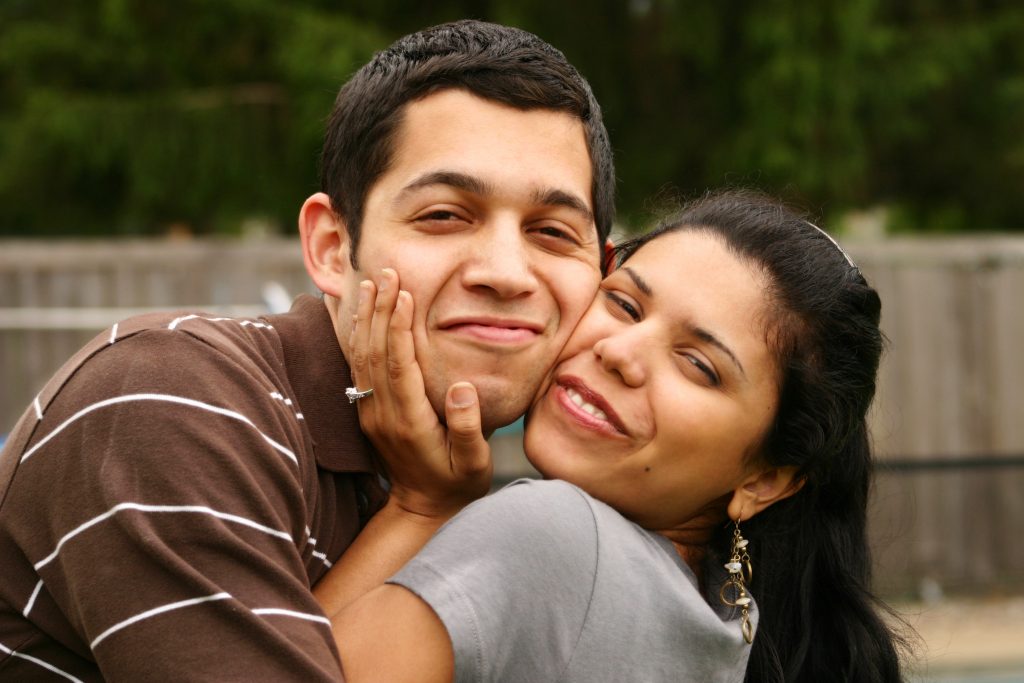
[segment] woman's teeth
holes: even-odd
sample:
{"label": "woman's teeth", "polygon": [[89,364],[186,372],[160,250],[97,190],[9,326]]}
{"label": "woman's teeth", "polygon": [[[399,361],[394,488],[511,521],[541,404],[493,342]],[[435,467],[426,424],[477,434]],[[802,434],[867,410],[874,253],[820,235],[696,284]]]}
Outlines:
{"label": "woman's teeth", "polygon": [[601,420],[606,421],[608,420],[607,414],[603,411],[592,404],[585,401],[582,395],[576,390],[567,387],[566,392],[571,401],[577,406],[589,414]]}

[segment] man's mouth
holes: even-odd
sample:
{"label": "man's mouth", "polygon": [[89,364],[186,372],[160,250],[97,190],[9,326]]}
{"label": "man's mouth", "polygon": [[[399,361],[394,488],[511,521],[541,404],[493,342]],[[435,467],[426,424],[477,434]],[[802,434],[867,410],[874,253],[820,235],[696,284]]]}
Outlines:
{"label": "man's mouth", "polygon": [[543,326],[523,320],[482,317],[460,318],[445,321],[439,328],[471,339],[489,344],[510,345],[521,345],[532,341],[543,331]]}

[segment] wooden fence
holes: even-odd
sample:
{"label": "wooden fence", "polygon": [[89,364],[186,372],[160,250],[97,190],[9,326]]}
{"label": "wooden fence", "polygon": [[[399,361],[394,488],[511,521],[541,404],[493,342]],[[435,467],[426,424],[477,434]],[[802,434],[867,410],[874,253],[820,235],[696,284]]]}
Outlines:
{"label": "wooden fence", "polygon": [[[888,594],[913,591],[926,582],[959,591],[1024,585],[1024,497],[1024,238],[995,237],[933,240],[904,239],[851,245],[849,250],[883,298],[883,328],[890,341],[872,420],[873,434],[883,467],[879,474],[870,520],[879,587]],[[194,307],[250,314],[265,307],[264,285],[274,281],[292,294],[312,290],[303,269],[297,243],[290,239],[247,242],[207,241],[171,242],[1,242],[0,256],[0,434],[9,429],[49,375],[82,343],[118,318],[136,309]],[[507,478],[529,470],[522,459],[517,433],[495,437],[498,472]]]}
{"label": "wooden fence", "polygon": [[860,246],[851,250],[883,298],[883,329],[890,340],[871,428],[884,468],[877,479],[871,525],[879,585],[890,592],[906,592],[927,582],[956,590],[978,590],[998,586],[1024,587],[1024,545],[1015,541],[1024,531],[1024,238],[995,237],[984,239],[900,240]]}

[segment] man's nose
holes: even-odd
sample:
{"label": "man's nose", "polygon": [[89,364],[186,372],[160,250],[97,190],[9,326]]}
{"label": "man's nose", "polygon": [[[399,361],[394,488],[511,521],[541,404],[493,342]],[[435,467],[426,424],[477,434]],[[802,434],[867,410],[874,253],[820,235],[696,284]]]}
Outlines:
{"label": "man's nose", "polygon": [[463,283],[469,288],[484,288],[492,291],[502,298],[509,299],[533,293],[539,286],[534,262],[535,254],[527,242],[527,236],[518,221],[498,221],[487,230],[480,231],[479,238],[472,246],[473,252],[463,272]]}

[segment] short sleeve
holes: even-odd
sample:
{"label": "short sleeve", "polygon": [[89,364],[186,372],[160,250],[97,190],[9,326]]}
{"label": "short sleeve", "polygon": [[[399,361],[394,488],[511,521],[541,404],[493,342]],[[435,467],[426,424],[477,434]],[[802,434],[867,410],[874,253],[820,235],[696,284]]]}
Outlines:
{"label": "short sleeve", "polygon": [[[330,626],[311,594],[303,557],[308,541],[300,466],[295,454],[301,439],[294,413],[272,397],[274,386],[265,374],[187,334],[156,331],[121,340],[86,363],[53,400],[35,441],[22,458],[4,509],[12,516],[13,535],[40,578],[24,613],[64,621],[82,656],[94,660],[108,680],[342,680]],[[46,497],[34,505],[30,495]]]}
{"label": "short sleeve", "polygon": [[445,525],[425,548],[390,581],[409,589],[431,606],[445,625],[454,647],[456,681],[532,681],[557,679],[572,660],[592,599],[597,568],[597,531],[593,509],[580,491],[566,482],[521,480],[471,505]]}

